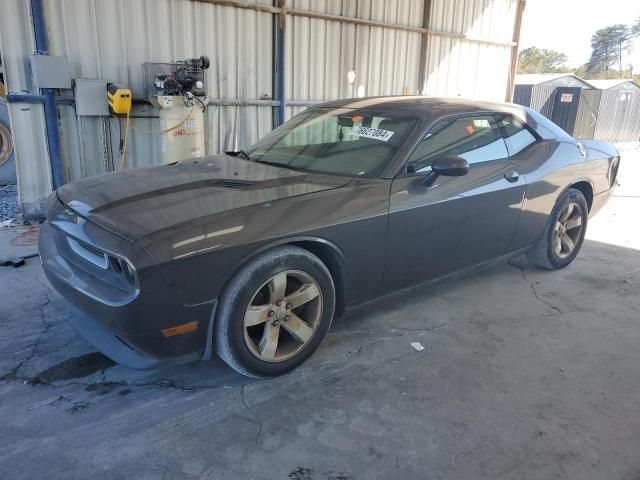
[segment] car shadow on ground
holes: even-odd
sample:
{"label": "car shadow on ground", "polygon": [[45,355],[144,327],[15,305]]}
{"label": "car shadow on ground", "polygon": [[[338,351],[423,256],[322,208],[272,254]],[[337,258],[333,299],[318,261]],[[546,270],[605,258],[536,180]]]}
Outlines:
{"label": "car shadow on ground", "polygon": [[[456,319],[474,316],[474,308],[482,309],[483,287],[502,281],[519,286],[510,295],[517,296],[523,285],[517,282],[526,282],[524,295],[532,295],[537,304],[553,313],[559,313],[560,309],[537,288],[542,278],[554,280],[579,278],[585,285],[600,285],[606,281],[601,275],[593,276],[580,273],[581,263],[595,261],[579,257],[575,264],[560,272],[549,272],[527,264],[525,256],[519,256],[507,262],[503,261],[439,282],[412,287],[386,296],[350,310],[340,318],[336,319],[325,341],[309,363],[318,366],[330,361],[337,355],[350,354],[391,335],[413,334],[417,338],[435,330],[445,328]],[[88,345],[66,326],[65,310],[61,298],[54,292],[48,291],[48,302],[55,307],[56,313],[52,321],[57,324],[56,328],[49,326],[37,343],[48,343],[47,335],[60,335],[73,336],[74,343],[83,345],[82,354],[70,356],[78,348],[72,348],[67,352],[56,348],[53,355],[48,355],[46,350],[35,351],[32,357],[22,362],[18,371],[0,374],[3,381],[16,379],[32,385],[55,385],[75,384],[96,389],[104,385],[114,389],[121,386],[132,387],[161,387],[188,391],[207,388],[230,387],[248,384],[256,380],[239,375],[214,355],[210,361],[191,363],[157,370],[137,371],[118,365]],[[586,240],[584,250],[597,258],[596,262],[603,258],[627,258],[626,265],[640,264],[640,252]],[[42,289],[48,288],[42,278],[35,283]],[[513,277],[514,269],[519,279],[503,278],[506,273]],[[619,274],[616,267],[607,268],[614,276]],[[28,272],[33,276],[42,276],[40,270]],[[598,262],[600,268],[607,267],[607,260]]]}

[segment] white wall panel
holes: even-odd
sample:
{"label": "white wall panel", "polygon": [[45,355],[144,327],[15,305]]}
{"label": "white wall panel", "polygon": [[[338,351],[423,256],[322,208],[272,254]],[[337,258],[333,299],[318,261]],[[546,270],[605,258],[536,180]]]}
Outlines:
{"label": "white wall panel", "polygon": [[455,33],[474,39],[482,39],[505,44],[506,45],[494,45],[467,40],[435,35],[428,35],[426,66],[426,83],[423,93],[427,95],[444,96],[459,96],[499,101],[504,101],[507,89],[511,49],[508,45],[511,41],[518,0],[433,0],[429,28],[434,31]]}
{"label": "white wall panel", "polygon": [[458,96],[498,101],[504,101],[507,88],[510,62],[510,49],[505,47],[475,43],[462,40],[435,36],[431,36],[428,44],[427,57],[427,79],[424,94],[436,96]]}
{"label": "white wall panel", "polygon": [[[40,210],[44,202],[44,196],[48,194],[52,188],[45,132],[44,111],[43,105],[12,103],[9,108],[17,172],[19,177],[18,194],[27,214]],[[29,4],[22,0],[3,0],[2,9],[0,16],[0,47],[2,51],[3,66],[8,92],[26,92],[31,88],[30,77],[27,73],[29,56],[35,48],[31,33],[31,24]]]}

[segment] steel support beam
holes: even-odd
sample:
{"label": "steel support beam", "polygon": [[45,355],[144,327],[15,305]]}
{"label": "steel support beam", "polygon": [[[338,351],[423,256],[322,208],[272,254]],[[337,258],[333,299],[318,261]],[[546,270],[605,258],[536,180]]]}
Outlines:
{"label": "steel support beam", "polygon": [[[39,104],[45,104],[45,96],[36,94],[15,94],[11,93],[6,96],[7,103],[16,103]],[[55,103],[61,105],[66,105],[75,106],[75,101],[74,97],[59,97],[55,97]]]}
{"label": "steel support beam", "polygon": [[519,0],[517,7],[512,39],[510,66],[510,74],[505,99],[507,102],[511,102],[513,98],[515,85],[515,76],[517,71],[518,61],[518,54],[523,14],[526,6],[526,0]]}
{"label": "steel support beam", "polygon": [[[50,159],[53,189],[56,189],[63,185],[64,181],[61,153],[60,139],[58,125],[55,89],[46,88],[42,90],[47,137],[47,141]],[[48,41],[42,0],[31,0],[31,10],[36,51],[40,55],[48,55]]]}
{"label": "steel support beam", "polygon": [[277,19],[276,44],[276,80],[277,98],[279,102],[279,106],[277,110],[277,126],[281,125],[285,122],[286,104],[285,78],[286,74],[285,69],[285,58],[286,52],[285,48],[286,36],[286,13],[285,0],[278,0],[279,13]]}
{"label": "steel support beam", "polygon": [[[418,87],[419,89],[418,94],[423,95],[427,77],[427,68],[428,46],[429,39],[427,34],[423,32],[421,41],[420,60],[419,70]],[[427,31],[430,24],[431,10],[432,0],[424,0],[423,5],[423,28]]]}
{"label": "steel support beam", "polygon": [[242,9],[246,9],[273,14],[283,14],[294,16],[299,16],[337,22],[383,28],[457,39],[475,43],[505,47],[513,47],[515,42],[499,42],[491,40],[467,36],[467,35],[450,32],[439,31],[431,29],[371,20],[362,19],[311,11],[285,8],[232,0],[192,0],[199,2]]}

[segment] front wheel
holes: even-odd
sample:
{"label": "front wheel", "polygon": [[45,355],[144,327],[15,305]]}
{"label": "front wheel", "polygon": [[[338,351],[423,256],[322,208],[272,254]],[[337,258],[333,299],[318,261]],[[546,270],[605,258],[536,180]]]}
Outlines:
{"label": "front wheel", "polygon": [[221,297],[214,325],[215,344],[218,355],[230,366],[244,375],[255,377],[269,377],[282,374],[300,365],[314,352],[330,327],[335,307],[335,288],[329,271],[318,257],[297,246],[281,246],[259,255],[235,275]]}
{"label": "front wheel", "polygon": [[536,265],[552,270],[565,267],[575,259],[579,252],[583,243],[586,231],[588,219],[588,205],[583,194],[578,189],[568,188],[559,198],[551,214],[543,236],[528,255],[529,259]]}

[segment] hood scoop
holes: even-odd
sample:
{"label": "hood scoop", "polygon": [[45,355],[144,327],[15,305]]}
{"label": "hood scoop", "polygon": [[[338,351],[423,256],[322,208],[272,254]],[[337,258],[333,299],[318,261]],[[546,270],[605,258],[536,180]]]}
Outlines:
{"label": "hood scoop", "polygon": [[246,180],[242,180],[238,179],[237,180],[229,179],[225,179],[222,183],[223,187],[227,188],[238,189],[242,189],[247,188],[253,186],[255,182]]}

